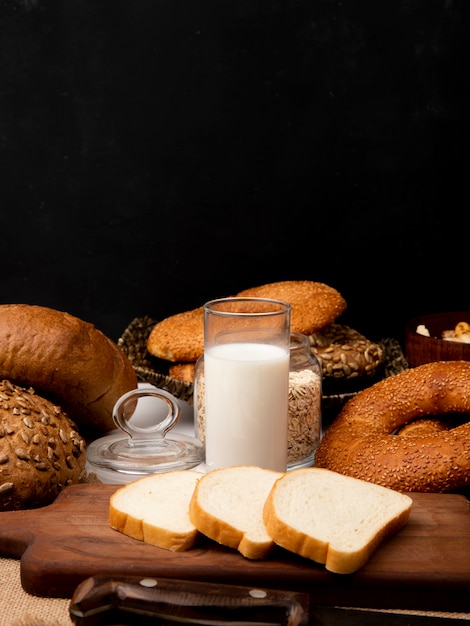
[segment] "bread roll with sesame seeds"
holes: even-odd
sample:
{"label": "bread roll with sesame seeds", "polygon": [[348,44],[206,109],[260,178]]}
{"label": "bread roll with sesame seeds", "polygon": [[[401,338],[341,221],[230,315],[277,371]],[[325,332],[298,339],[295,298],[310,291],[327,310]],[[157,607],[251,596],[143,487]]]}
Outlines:
{"label": "bread roll with sesame seeds", "polygon": [[173,315],[156,323],[147,340],[147,351],[154,356],[172,362],[196,362],[204,350],[204,311],[202,306],[198,308]]}
{"label": "bread roll with sesame seeds", "polygon": [[[251,288],[240,292],[235,296],[242,297],[266,298],[284,301],[291,305],[291,331],[308,335],[327,326],[346,310],[346,301],[337,290],[323,283],[311,281],[282,281]],[[204,352],[204,307],[198,308],[172,315],[156,323],[147,340],[147,350],[152,356],[172,362],[195,363]]]}
{"label": "bread roll with sesame seeds", "polygon": [[291,331],[309,335],[328,326],[346,310],[347,305],[345,299],[337,290],[330,286],[320,282],[304,280],[297,281],[282,281],[263,285],[241,291],[236,295],[242,297],[254,297],[267,298],[284,301],[291,305]]}
{"label": "bread roll with sesame seeds", "polygon": [[461,414],[470,416],[470,361],[446,361],[425,364],[384,379],[364,390],[348,401],[326,432],[316,451],[315,466],[328,469],[404,492],[448,492],[470,485],[470,421],[448,429],[436,429],[406,436],[395,435],[401,426],[413,419],[436,415]]}

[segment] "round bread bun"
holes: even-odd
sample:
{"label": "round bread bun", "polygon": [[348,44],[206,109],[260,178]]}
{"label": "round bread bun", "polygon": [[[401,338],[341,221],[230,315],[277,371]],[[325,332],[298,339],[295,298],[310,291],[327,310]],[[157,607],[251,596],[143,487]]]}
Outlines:
{"label": "round bread bun", "polygon": [[15,385],[8,380],[1,380],[0,385],[0,511],[34,508],[51,503],[65,486],[80,482],[85,472],[86,454],[85,440],[79,435],[76,424],[56,405],[36,394],[33,389]]}
{"label": "round bread bun", "polygon": [[242,297],[255,297],[275,299],[289,303],[291,307],[291,331],[309,335],[326,327],[339,317],[346,309],[347,304],[342,295],[335,289],[325,284],[318,282],[304,280],[302,281],[284,281],[267,284],[241,291],[236,295]]}
{"label": "round bread bun", "polygon": [[78,425],[83,435],[95,437],[116,428],[111,414],[115,403],[121,395],[137,387],[137,377],[131,363],[120,348],[93,325],[67,313],[36,305],[10,304],[0,306],[0,378],[6,378],[17,384],[32,387],[41,395],[58,404]]}
{"label": "round bread bun", "polygon": [[453,414],[470,414],[470,361],[446,361],[429,363],[406,370],[397,375],[386,378],[361,391],[347,403],[327,430],[316,451],[314,465],[401,491],[430,492],[450,492],[470,484],[470,420],[449,430],[438,428],[431,433],[398,436],[394,434],[404,424],[414,419]]}
{"label": "round bread bun", "polygon": [[[260,286],[240,292],[235,296],[244,297],[255,297],[281,300],[291,305],[291,331],[298,332],[308,335],[328,325],[346,309],[346,302],[338,291],[322,283],[307,281],[285,281]],[[151,331],[147,341],[147,349],[150,355],[162,359],[173,362],[190,362],[195,363],[204,352],[204,310],[202,306],[198,308],[173,315],[158,322]]]}

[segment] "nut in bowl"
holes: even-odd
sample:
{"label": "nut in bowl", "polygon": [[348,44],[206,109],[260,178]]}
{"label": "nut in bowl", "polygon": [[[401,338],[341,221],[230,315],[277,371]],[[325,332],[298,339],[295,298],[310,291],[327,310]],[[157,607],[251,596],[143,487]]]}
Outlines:
{"label": "nut in bowl", "polygon": [[438,361],[470,360],[470,311],[451,312],[430,314],[417,317],[409,321],[406,326],[405,350],[408,363],[413,367],[426,363]]}

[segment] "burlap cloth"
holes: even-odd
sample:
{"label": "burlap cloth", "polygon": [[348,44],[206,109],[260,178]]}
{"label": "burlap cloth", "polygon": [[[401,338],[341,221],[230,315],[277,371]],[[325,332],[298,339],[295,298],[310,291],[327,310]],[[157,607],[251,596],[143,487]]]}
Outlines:
{"label": "burlap cloth", "polygon": [[0,586],[2,593],[0,604],[0,626],[73,626],[69,614],[70,599],[46,598],[33,596],[23,590],[20,578],[20,560],[0,557]]}
{"label": "burlap cloth", "polygon": [[[20,560],[5,558],[0,558],[0,586],[2,593],[0,604],[0,626],[74,626],[69,614],[70,599],[46,598],[33,596],[23,590],[20,578]],[[462,623],[470,623],[470,614],[456,613],[427,612],[413,611],[383,610],[384,613],[392,612],[402,614],[404,618],[404,624],[406,624],[406,615],[416,615],[452,618],[456,620],[456,626]]]}

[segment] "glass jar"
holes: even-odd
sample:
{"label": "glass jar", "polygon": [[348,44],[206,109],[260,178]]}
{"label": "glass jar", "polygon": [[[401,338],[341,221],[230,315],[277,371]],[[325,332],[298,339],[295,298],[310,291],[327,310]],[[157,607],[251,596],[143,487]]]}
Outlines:
{"label": "glass jar", "polygon": [[194,371],[193,396],[194,424],[195,435],[205,447],[205,398],[204,367],[204,355],[202,355],[196,363]]}
{"label": "glass jar", "polygon": [[313,466],[315,452],[321,438],[321,414],[322,378],[321,365],[310,349],[308,336],[291,331],[290,344],[289,402],[288,437],[288,469]]}
{"label": "glass jar", "polygon": [[[290,341],[289,399],[287,469],[313,466],[315,452],[321,438],[321,413],[322,379],[320,363],[310,349],[308,337],[299,333],[291,332]],[[205,445],[204,374],[204,356],[201,356],[195,365],[193,398],[194,414],[194,427],[197,438]]]}

